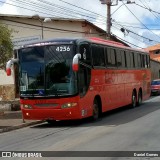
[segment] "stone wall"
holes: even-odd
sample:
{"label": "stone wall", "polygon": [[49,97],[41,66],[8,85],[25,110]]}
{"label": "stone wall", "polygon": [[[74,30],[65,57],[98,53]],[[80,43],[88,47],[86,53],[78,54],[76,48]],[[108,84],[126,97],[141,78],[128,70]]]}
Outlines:
{"label": "stone wall", "polygon": [[0,85],[0,101],[8,101],[16,99],[15,98],[15,85],[13,84],[10,84],[6,85]]}

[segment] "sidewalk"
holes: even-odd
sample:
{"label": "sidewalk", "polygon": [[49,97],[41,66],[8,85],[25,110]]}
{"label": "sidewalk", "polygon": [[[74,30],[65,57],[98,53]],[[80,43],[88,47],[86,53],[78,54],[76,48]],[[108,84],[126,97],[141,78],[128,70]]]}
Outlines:
{"label": "sidewalk", "polygon": [[0,133],[5,132],[6,132],[17,129],[25,127],[36,124],[42,123],[42,121],[29,120],[25,120],[25,122],[22,118],[22,113],[19,109],[19,111],[0,111]]}

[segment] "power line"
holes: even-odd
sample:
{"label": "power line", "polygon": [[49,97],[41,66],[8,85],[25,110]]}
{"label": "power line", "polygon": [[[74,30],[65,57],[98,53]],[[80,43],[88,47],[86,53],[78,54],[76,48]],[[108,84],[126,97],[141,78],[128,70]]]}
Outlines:
{"label": "power line", "polygon": [[[139,38],[143,38],[139,36],[139,37],[138,39],[136,36],[136,38],[133,36],[129,35],[129,36],[137,41],[142,42],[140,43],[145,43],[143,41],[139,39]],[[116,29],[119,30],[119,28],[115,26],[112,26]]]}
{"label": "power line", "polygon": [[159,38],[160,38],[160,37],[149,29],[145,24],[141,22],[131,10],[127,7],[123,1],[122,2],[129,11],[141,24],[149,31],[155,35]]}
{"label": "power line", "polygon": [[[36,12],[43,14],[49,15],[53,16],[53,15],[45,12],[37,11],[39,10],[29,9],[25,7],[13,4],[6,2],[5,1],[6,4],[17,7],[19,8],[28,10]],[[1,0],[0,2],[2,2]]]}
{"label": "power line", "polygon": [[76,15],[73,13],[77,13],[75,14],[83,16],[85,17],[88,17],[90,19],[95,19],[95,17],[89,16],[84,13],[83,15],[81,12],[81,14],[77,11],[69,8],[60,6],[53,3],[51,3],[45,0],[36,0],[40,2],[41,2],[50,6],[56,7],[61,9],[64,16],[64,10],[65,10],[67,14],[68,12],[71,13],[71,16]]}
{"label": "power line", "polygon": [[152,12],[151,11],[150,7],[148,7],[140,0],[139,0],[143,5],[144,7],[148,8],[148,10],[154,17],[158,19],[158,17]]}
{"label": "power line", "polygon": [[[86,11],[94,14],[92,18],[92,16],[87,16],[78,12],[78,11],[64,7],[56,5],[56,4],[48,2],[44,0],[37,0],[40,2],[44,4],[36,3],[35,2],[29,3],[28,1],[26,2],[23,1],[23,2],[19,0],[23,6],[19,6],[14,4],[9,3],[5,3],[7,4],[18,7],[23,9],[30,10],[35,12],[42,13],[44,14],[53,16],[53,11],[54,9],[50,7],[59,8],[58,13],[56,8],[56,15],[64,15],[64,14],[69,16],[76,17],[75,14],[82,16],[84,16],[88,18],[88,19],[92,21],[92,20],[96,18],[94,16],[96,15],[102,17],[100,18],[105,17],[101,15],[96,13],[82,8],[75,5],[73,6],[78,8],[81,9],[82,9]],[[99,21],[99,24],[105,24],[104,21]],[[32,9],[31,8],[30,5],[31,6],[33,7],[33,6],[37,8],[36,10]],[[69,3],[62,0],[58,0],[64,2],[64,3],[68,3],[69,5]],[[30,7],[30,8],[27,8],[26,9],[26,4]],[[48,13],[48,11],[51,11],[52,13]],[[42,11],[37,10],[37,9],[41,9]],[[1,1],[0,1],[1,4],[3,2]],[[127,5],[123,4],[121,5],[125,5],[125,6]],[[71,3],[70,5],[72,5]],[[65,10],[65,14],[64,12]],[[55,17],[55,14],[54,15]],[[150,32],[150,29],[149,30]]]}
{"label": "power line", "polygon": [[123,39],[114,34],[111,34],[114,36],[118,39],[124,42],[134,46],[139,48],[143,49],[143,48],[134,44]]}
{"label": "power line", "polygon": [[150,8],[148,8],[144,7],[139,4],[136,3],[134,4],[142,8],[149,10],[150,12],[154,12],[155,13],[160,14],[160,12],[155,11]]}
{"label": "power line", "polygon": [[[142,27],[135,26],[127,25],[123,24],[123,26],[133,28],[137,29],[135,28],[139,29],[143,29],[146,30],[146,28]],[[156,28],[152,29],[150,27],[150,30],[160,30],[160,28]],[[114,23],[113,21],[112,25]]]}
{"label": "power line", "polygon": [[113,21],[124,29],[124,32],[126,30],[129,34],[129,32],[134,34],[142,38],[146,39],[150,41],[154,41],[155,42],[160,43],[160,41],[156,41],[152,39],[142,36],[128,29],[127,29],[122,25],[115,21]]}
{"label": "power line", "polygon": [[[91,21],[95,20],[95,17],[88,16],[83,14],[83,15],[76,11],[68,8],[57,5],[53,3],[48,3],[50,2],[44,1],[42,2],[42,0],[41,1],[42,3],[46,3],[42,5],[41,5],[37,3],[33,2],[31,3],[27,1],[28,2],[21,1],[19,0],[20,3],[19,4],[23,5],[23,6],[13,4],[9,3],[5,3],[7,4],[18,7],[19,8],[20,8],[33,11],[36,12],[48,15],[53,17],[58,16],[58,14],[63,16],[64,18],[64,15],[67,15],[73,18],[74,17],[79,19],[79,15],[83,17],[84,16],[90,21]],[[29,5],[30,8],[33,8],[33,6],[39,9],[41,9],[41,11],[33,9],[31,9],[24,7],[22,7],[27,5]],[[105,24],[104,21],[96,20],[97,25],[98,24]],[[56,9],[56,14],[53,14],[53,11]],[[49,10],[50,12],[51,10],[52,14],[48,13]],[[13,2],[17,2],[17,0],[16,1],[12,0]],[[51,8],[51,6],[55,8],[55,9]],[[49,6],[49,7],[45,5],[48,4]],[[42,10],[45,9],[45,11]],[[46,11],[47,9],[47,13]],[[57,11],[58,9],[58,13]],[[64,12],[65,10],[65,14]]]}
{"label": "power line", "polygon": [[[136,23],[124,22],[117,21],[117,22],[125,24],[136,25],[141,25],[138,23]],[[151,24],[146,24],[144,25],[156,26],[160,26],[157,24],[153,24],[149,23]]]}
{"label": "power line", "polygon": [[[150,7],[146,1],[146,0],[143,1],[147,4],[149,10],[150,12]],[[160,18],[158,15],[158,17],[155,15],[158,19]]]}
{"label": "power line", "polygon": [[123,4],[119,6],[111,15],[111,16],[120,9],[123,5]]}
{"label": "power line", "polygon": [[106,17],[102,15],[89,10],[83,8],[76,5],[74,5],[68,2],[62,0],[58,0],[60,1],[75,7],[78,8],[79,8],[86,11],[100,16],[104,18],[106,18]]}

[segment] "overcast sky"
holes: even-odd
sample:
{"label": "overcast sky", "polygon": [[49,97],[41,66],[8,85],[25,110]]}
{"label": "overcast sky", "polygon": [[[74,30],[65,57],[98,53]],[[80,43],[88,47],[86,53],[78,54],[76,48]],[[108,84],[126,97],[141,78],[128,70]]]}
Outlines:
{"label": "overcast sky", "polygon": [[[117,36],[127,42],[133,47],[141,47],[141,48],[159,43],[160,43],[160,9],[159,0],[130,0],[136,4],[127,4],[127,0],[122,1],[118,1],[118,5],[111,7],[111,14],[112,22],[111,33]],[[5,14],[29,15],[38,14],[45,17],[62,17],[79,18],[86,19],[91,22],[97,25],[105,30],[106,28],[106,15],[107,9],[106,5],[102,5],[99,0],[62,0],[26,0],[28,1],[20,0],[0,0],[0,13]],[[112,0],[114,5],[117,0]]]}

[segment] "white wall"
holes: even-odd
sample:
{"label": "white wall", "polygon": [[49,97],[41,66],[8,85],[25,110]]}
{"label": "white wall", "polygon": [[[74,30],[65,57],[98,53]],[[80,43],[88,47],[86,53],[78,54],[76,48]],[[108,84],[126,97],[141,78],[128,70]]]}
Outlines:
{"label": "white wall", "polygon": [[11,76],[7,76],[5,71],[4,70],[0,70],[0,85],[3,85],[14,84],[13,72]]}

